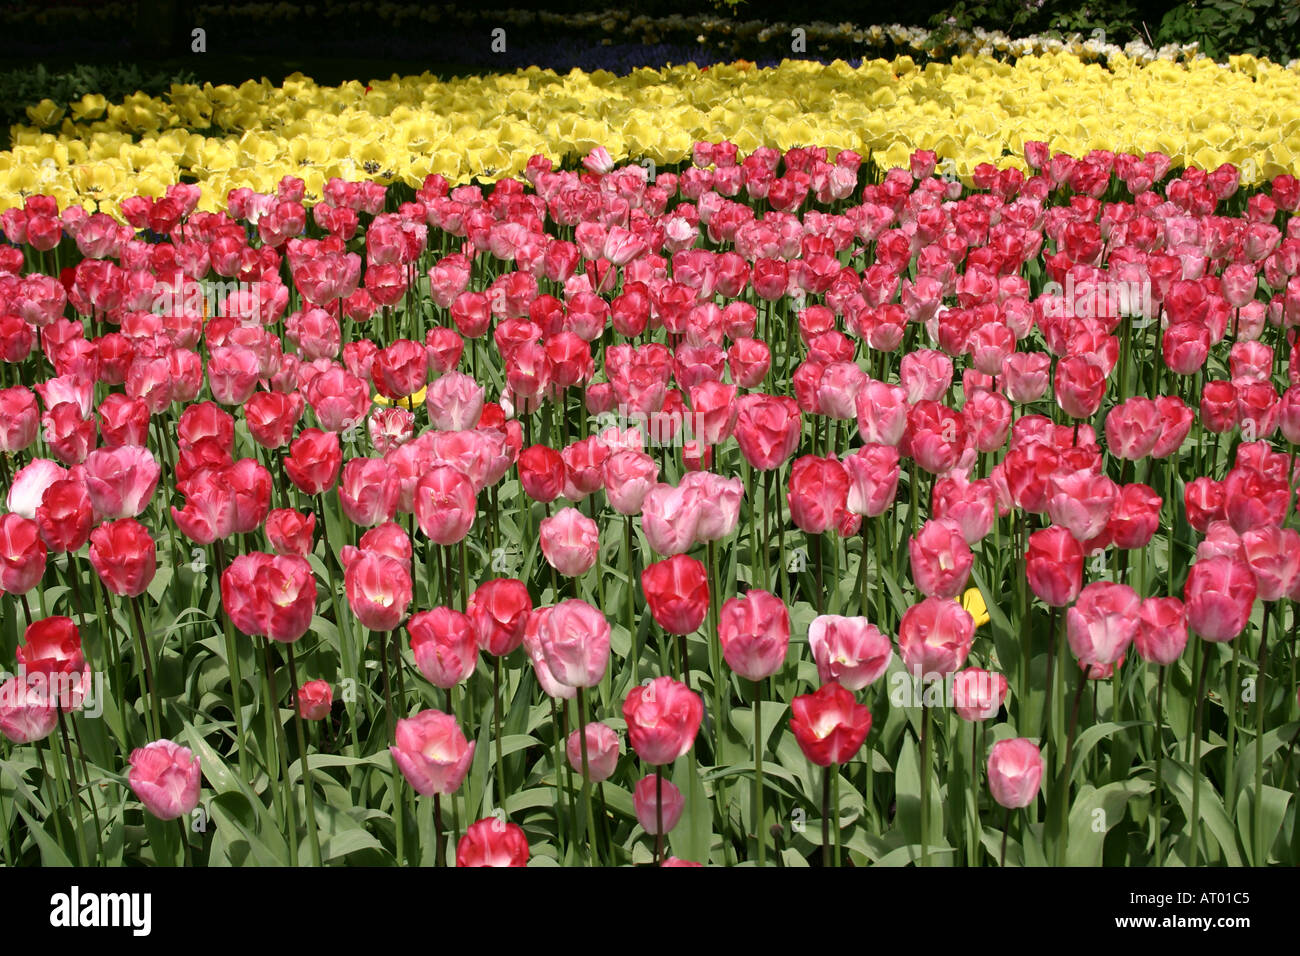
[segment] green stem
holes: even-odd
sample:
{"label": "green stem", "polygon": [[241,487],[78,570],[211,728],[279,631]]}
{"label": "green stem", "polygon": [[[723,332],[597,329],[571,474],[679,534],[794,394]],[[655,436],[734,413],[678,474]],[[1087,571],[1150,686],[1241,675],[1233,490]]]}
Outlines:
{"label": "green stem", "polygon": [[585,731],[587,724],[587,708],[585,688],[579,687],[577,693],[580,725],[578,729],[582,769],[582,789],[583,809],[586,820],[586,828],[589,845],[588,856],[592,865],[599,865],[598,846],[591,800],[591,783],[588,756],[588,745]]}
{"label": "green stem", "polygon": [[302,776],[305,789],[306,803],[306,812],[311,840],[312,862],[315,867],[321,867],[321,854],[319,837],[314,807],[314,785],[309,763],[309,755],[306,745],[298,693],[300,686],[297,673],[294,646],[291,642],[287,647],[288,661],[293,692],[294,719],[298,746],[302,763]]}

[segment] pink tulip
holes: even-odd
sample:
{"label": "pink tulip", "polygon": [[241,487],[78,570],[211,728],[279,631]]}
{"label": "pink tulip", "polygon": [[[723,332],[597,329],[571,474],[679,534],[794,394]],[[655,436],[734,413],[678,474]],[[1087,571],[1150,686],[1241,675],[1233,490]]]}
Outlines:
{"label": "pink tulip", "polygon": [[731,598],[724,602],[719,613],[718,634],[726,663],[738,674],[751,681],[759,681],[776,673],[783,665],[789,644],[790,624],[788,610],[780,599],[767,591],[751,589],[744,596]]}
{"label": "pink tulip", "polygon": [[595,522],[573,507],[568,507],[541,521],[539,529],[541,549],[548,563],[561,574],[571,577],[582,576],[594,566],[598,557],[599,539],[598,528]]}
{"label": "pink tulip", "polygon": [[192,812],[198,804],[201,783],[199,761],[188,749],[168,740],[157,740],[144,747],[133,750],[130,756],[130,768],[128,782],[133,792],[151,814],[163,821],[176,819]]}
{"label": "pink tulip", "polygon": [[425,796],[451,794],[457,790],[468,771],[472,761],[476,744],[467,740],[453,717],[435,709],[426,709],[413,717],[398,720],[395,733],[396,743],[389,750],[402,774],[416,791]]}
{"label": "pink tulip", "polygon": [[820,681],[824,684],[835,682],[850,691],[859,691],[873,683],[884,674],[892,658],[892,642],[864,617],[848,617],[833,615],[823,615],[813,619],[809,627],[808,638]]}
{"label": "pink tulip", "polygon": [[1033,742],[1025,738],[1016,738],[998,741],[991,750],[987,768],[990,791],[994,799],[1000,806],[1010,809],[1028,807],[1037,797],[1044,767],[1041,751]]}

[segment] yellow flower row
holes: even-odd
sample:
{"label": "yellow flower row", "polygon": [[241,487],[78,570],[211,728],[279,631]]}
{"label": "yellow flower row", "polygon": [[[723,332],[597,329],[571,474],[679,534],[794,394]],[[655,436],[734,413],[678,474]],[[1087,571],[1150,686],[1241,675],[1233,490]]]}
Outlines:
{"label": "yellow flower row", "polygon": [[933,149],[965,178],[978,162],[1019,165],[1024,141],[1042,140],[1077,157],[1092,149],[1169,153],[1176,165],[1237,163],[1249,183],[1300,171],[1300,69],[1242,56],[1223,66],[1207,59],[1142,64],[1112,56],[1107,67],[1063,52],[1009,62],[972,54],[919,68],[908,56],[850,66],[791,60],[768,70],[742,63],[702,70],[692,66],[639,70],[627,75],[540,70],[441,81],[429,75],[328,87],[296,74],[278,88],[266,80],[233,86],[176,85],[165,99],[136,94],[117,104],[90,95],[66,107],[47,101],[29,111],[34,127],[15,127],[15,148],[0,154],[0,209],[18,205],[26,195],[41,193],[113,212],[118,200],[134,194],[157,195],[182,178],[204,186],[203,208],[217,209],[233,187],[270,191],[286,173],[301,177],[314,198],[330,176],[417,184],[434,171],[457,183],[517,176],[532,153],[569,161],[602,144],[614,157],[674,164],[688,157],[694,140],[728,138],[740,147],[813,145],[855,149],[885,167],[904,164],[912,149]]}

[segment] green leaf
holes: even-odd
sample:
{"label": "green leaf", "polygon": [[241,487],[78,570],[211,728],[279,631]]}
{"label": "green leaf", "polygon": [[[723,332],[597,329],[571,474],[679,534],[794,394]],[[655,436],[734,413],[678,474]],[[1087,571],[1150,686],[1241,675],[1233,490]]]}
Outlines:
{"label": "green leaf", "polygon": [[712,843],[712,804],[708,799],[698,771],[694,749],[690,753],[679,758],[673,766],[672,781],[684,796],[685,806],[681,820],[669,835],[669,844],[674,855],[682,859],[702,863],[709,863],[709,853]]}
{"label": "green leaf", "polygon": [[1101,866],[1102,852],[1106,834],[1124,818],[1126,804],[1132,798],[1153,790],[1153,785],[1143,780],[1130,779],[1107,784],[1099,789],[1085,783],[1076,795],[1069,813],[1069,839],[1066,851],[1066,864],[1072,866]]}

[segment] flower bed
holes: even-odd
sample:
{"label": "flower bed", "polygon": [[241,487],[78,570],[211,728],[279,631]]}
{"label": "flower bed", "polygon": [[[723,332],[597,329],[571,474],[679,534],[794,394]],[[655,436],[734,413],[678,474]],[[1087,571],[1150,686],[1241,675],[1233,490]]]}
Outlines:
{"label": "flower bed", "polygon": [[5,178],[0,257],[0,642],[21,673],[0,685],[5,863],[696,864],[1297,864],[1297,771],[1295,445],[1300,442],[1300,183],[1294,176],[1296,73],[1261,61],[1093,65],[1056,55],[994,61],[644,71],[622,78],[533,72],[456,81],[174,89],[171,97],[73,103],[56,136],[26,130],[0,163]]}

